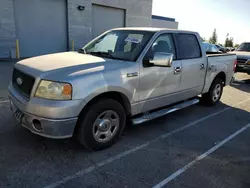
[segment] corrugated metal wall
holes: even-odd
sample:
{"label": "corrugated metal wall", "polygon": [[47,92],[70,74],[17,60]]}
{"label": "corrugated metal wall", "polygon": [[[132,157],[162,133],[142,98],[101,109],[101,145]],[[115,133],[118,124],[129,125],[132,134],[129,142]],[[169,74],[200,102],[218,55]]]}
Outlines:
{"label": "corrugated metal wall", "polygon": [[16,28],[17,38],[19,39],[20,49],[20,53],[21,57],[28,57],[51,53],[67,51],[67,14],[66,1],[64,0],[14,0],[14,12]]}

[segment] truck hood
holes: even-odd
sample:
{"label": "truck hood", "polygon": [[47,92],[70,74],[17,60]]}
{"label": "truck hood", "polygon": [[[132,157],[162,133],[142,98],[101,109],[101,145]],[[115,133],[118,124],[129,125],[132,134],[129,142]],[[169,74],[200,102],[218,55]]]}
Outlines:
{"label": "truck hood", "polygon": [[31,75],[35,77],[39,77],[43,78],[50,79],[62,80],[63,78],[75,75],[80,75],[88,73],[92,73],[98,71],[110,69],[115,69],[124,67],[126,63],[120,60],[108,59],[87,54],[83,54],[75,52],[66,52],[60,53],[52,54],[41,56],[31,58],[20,61],[15,65],[16,68]]}
{"label": "truck hood", "polygon": [[235,54],[236,54],[238,59],[250,59],[250,52],[236,51],[231,52]]}

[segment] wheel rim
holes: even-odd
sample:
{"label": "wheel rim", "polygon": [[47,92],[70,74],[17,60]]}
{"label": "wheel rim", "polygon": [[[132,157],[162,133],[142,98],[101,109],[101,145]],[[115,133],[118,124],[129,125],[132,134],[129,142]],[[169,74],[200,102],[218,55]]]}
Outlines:
{"label": "wheel rim", "polygon": [[117,133],[119,128],[120,121],[119,117],[117,113],[111,110],[107,110],[100,114],[96,119],[93,125],[93,130],[92,132],[95,140],[98,142],[102,143],[110,141]]}
{"label": "wheel rim", "polygon": [[217,84],[214,89],[213,94],[213,101],[215,102],[219,100],[221,93],[221,85],[219,84]]}

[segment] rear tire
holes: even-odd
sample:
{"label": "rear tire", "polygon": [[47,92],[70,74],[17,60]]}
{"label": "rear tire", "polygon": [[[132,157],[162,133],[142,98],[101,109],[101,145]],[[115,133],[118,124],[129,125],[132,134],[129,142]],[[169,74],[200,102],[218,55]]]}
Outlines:
{"label": "rear tire", "polygon": [[223,82],[221,78],[216,78],[213,82],[210,88],[208,93],[202,95],[201,102],[206,105],[211,106],[212,106],[218,103],[219,102],[223,92]]}
{"label": "rear tire", "polygon": [[125,111],[122,105],[118,102],[112,99],[102,99],[88,107],[88,109],[81,115],[78,124],[77,135],[78,141],[82,144],[87,148],[91,150],[100,150],[109,147],[115,143],[121,135],[124,129],[126,120],[126,116]]}

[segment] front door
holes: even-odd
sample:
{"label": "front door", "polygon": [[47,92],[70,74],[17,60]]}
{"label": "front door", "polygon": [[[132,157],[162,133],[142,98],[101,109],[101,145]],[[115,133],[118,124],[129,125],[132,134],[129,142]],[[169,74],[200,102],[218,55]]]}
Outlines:
{"label": "front door", "polygon": [[181,72],[177,71],[181,69],[181,61],[176,59],[176,53],[172,35],[173,34],[163,34],[157,37],[157,38],[149,49],[147,53],[143,59],[153,59],[155,53],[158,52],[172,53],[174,56],[172,67],[154,66],[145,66],[142,61],[140,68],[140,78],[138,90],[139,95],[138,112],[144,112],[161,107],[167,105],[171,103],[175,100],[175,95],[179,90],[180,88]]}

